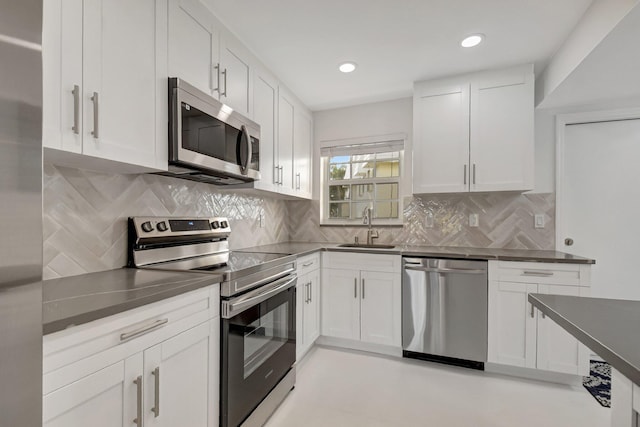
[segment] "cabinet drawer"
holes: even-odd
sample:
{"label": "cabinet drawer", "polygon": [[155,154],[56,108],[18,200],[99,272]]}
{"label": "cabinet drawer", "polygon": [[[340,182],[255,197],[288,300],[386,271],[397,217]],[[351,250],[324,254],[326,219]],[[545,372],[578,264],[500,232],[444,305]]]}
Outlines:
{"label": "cabinet drawer", "polygon": [[490,268],[490,280],[526,283],[555,284],[563,285],[584,286],[589,286],[589,267],[578,264],[516,262],[502,261],[498,261],[496,268]]}
{"label": "cabinet drawer", "polygon": [[300,257],[297,258],[297,274],[299,277],[309,272],[319,269],[320,265],[320,252]]}
{"label": "cabinet drawer", "polygon": [[205,289],[201,289],[161,301],[65,330],[44,336],[43,341],[43,377],[44,394],[64,385],[66,376],[62,368],[78,361],[74,370],[89,374],[96,364],[104,366],[124,358],[141,350],[219,315],[219,286],[215,285]]}
{"label": "cabinet drawer", "polygon": [[324,252],[322,262],[323,268],[334,269],[357,269],[370,271],[391,272],[400,272],[401,268],[401,255],[358,253],[339,251]]}
{"label": "cabinet drawer", "polygon": [[634,384],[633,389],[633,402],[632,406],[634,411],[640,414],[640,386]]}

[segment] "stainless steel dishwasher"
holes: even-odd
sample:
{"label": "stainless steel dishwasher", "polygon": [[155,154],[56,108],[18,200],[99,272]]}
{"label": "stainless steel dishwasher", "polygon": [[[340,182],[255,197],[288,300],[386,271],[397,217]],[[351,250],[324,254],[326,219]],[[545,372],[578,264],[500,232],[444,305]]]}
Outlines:
{"label": "stainless steel dishwasher", "polygon": [[402,334],[403,356],[473,368],[483,370],[487,357],[487,304],[488,292],[487,261],[403,257],[402,295]]}

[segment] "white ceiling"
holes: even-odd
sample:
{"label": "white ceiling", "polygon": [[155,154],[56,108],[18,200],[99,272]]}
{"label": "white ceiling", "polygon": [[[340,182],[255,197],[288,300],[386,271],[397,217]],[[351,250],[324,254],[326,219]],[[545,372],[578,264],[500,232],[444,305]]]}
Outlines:
{"label": "white ceiling", "polygon": [[608,102],[630,100],[637,105],[640,94],[640,48],[637,44],[640,40],[640,5],[636,5],[618,24],[589,54],[571,74],[551,93],[545,98],[540,107],[557,109],[562,107],[582,105],[603,105]]}
{"label": "white ceiling", "polygon": [[[202,0],[232,32],[236,35],[313,111],[411,96],[412,82],[467,72],[531,62],[536,63],[536,73],[540,71],[569,34],[593,0],[316,0]],[[472,32],[486,34],[486,41],[476,48],[466,49],[459,46],[461,39]],[[339,63],[347,60],[356,62],[359,66],[355,72],[346,75],[337,70]]]}

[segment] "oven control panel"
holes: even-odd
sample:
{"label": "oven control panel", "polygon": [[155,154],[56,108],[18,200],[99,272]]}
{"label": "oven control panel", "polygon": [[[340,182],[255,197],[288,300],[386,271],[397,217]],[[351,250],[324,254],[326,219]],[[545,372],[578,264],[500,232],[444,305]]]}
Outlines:
{"label": "oven control panel", "polygon": [[186,236],[195,237],[201,236],[204,238],[209,237],[228,237],[231,231],[228,219],[224,217],[198,218],[177,217],[129,217],[130,231],[133,231],[138,239],[166,238]]}

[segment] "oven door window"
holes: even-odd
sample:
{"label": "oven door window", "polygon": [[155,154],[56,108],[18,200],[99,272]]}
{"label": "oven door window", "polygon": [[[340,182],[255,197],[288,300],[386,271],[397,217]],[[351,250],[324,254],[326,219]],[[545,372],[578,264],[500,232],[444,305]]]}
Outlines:
{"label": "oven door window", "polygon": [[238,426],[252,412],[295,363],[295,287],[291,287],[229,319],[222,319],[222,363],[221,367],[222,397],[222,426]]}

